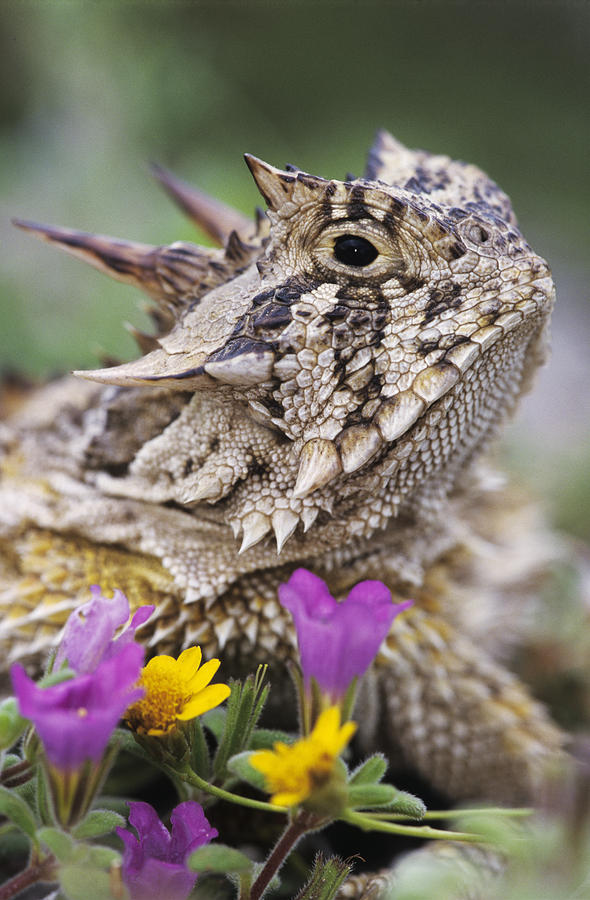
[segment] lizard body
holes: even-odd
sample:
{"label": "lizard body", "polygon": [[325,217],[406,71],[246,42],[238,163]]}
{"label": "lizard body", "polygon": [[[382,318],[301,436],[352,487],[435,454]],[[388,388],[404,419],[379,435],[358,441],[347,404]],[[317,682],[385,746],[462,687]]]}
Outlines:
{"label": "lizard body", "polygon": [[3,482],[0,488],[0,550],[4,576],[2,629],[7,659],[39,657],[55,640],[57,628],[91,583],[124,590],[133,605],[154,601],[159,609],[145,641],[160,652],[199,642],[241,670],[263,660],[283,662],[295,651],[292,627],[276,598],[276,587],[300,564],[326,579],[337,596],[363,578],[381,578],[397,595],[417,598],[385,643],[363,697],[364,738],[396,752],[439,788],[456,797],[530,798],[547,760],[558,754],[562,737],[522,686],[493,658],[510,618],[517,631],[518,611],[503,612],[504,598],[525,589],[527,565],[501,576],[502,559],[518,559],[521,543],[511,546],[511,524],[521,515],[478,469],[477,460],[543,360],[554,290],[549,268],[522,238],[507,196],[476,167],[404,147],[383,131],[371,151],[365,178],[336,182],[246,158],[269,211],[254,224],[160,172],[164,185],[222,246],[222,250],[181,243],[159,248],[30,223],[19,224],[120,279],[144,289],[155,302],[156,336],[136,334],[143,354],[138,360],[59,381],[38,392],[12,416],[4,432]]}

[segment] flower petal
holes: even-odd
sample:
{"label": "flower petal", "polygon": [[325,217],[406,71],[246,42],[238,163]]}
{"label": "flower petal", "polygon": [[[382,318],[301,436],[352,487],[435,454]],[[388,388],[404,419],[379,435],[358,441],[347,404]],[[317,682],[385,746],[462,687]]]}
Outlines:
{"label": "flower petal", "polygon": [[71,668],[79,674],[92,672],[102,659],[113,638],[117,628],[129,618],[129,604],[124,594],[116,589],[111,600],[103,595],[99,586],[95,585],[90,588],[92,596],[91,600],[83,604],[69,616],[56,656],[54,665],[58,669],[66,659]]}
{"label": "flower petal", "polygon": [[338,605],[336,600],[331,596],[328,586],[323,580],[306,569],[301,568],[295,570],[287,583],[279,587],[279,598],[282,605],[293,613],[295,609],[301,609],[308,615],[312,615],[317,618],[326,618],[333,614]]}
{"label": "flower petal", "polygon": [[168,860],[171,838],[169,832],[159,818],[153,807],[148,803],[141,801],[128,801],[129,813],[128,822],[136,831],[144,855],[164,860]]}
{"label": "flower petal", "polygon": [[171,842],[169,859],[173,862],[183,862],[190,852],[218,837],[218,831],[210,825],[200,804],[195,801],[185,801],[177,806],[171,814]]}
{"label": "flower petal", "polygon": [[179,673],[187,680],[191,678],[199,667],[202,659],[202,652],[200,646],[194,646],[184,650],[179,656],[177,660],[179,668]]}
{"label": "flower petal", "polygon": [[220,665],[220,659],[211,659],[202,665],[193,675],[187,683],[187,687],[191,694],[195,694],[205,688],[213,678]]}
{"label": "flower petal", "polygon": [[228,685],[220,684],[214,684],[206,687],[202,690],[187,703],[181,713],[177,715],[177,719],[181,721],[186,721],[194,718],[213,708],[223,702],[230,694],[230,689]]}

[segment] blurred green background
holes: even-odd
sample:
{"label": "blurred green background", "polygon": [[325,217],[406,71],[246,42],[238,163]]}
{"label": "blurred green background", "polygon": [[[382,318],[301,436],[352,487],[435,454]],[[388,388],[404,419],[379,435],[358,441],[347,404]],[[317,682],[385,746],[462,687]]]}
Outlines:
{"label": "blurred green background", "polygon": [[279,165],[289,162],[326,177],[361,172],[375,129],[383,126],[406,143],[478,163],[509,192],[527,238],[551,262],[558,288],[553,358],[504,443],[511,465],[548,497],[556,521],[581,537],[590,537],[590,441],[588,257],[588,148],[590,144],[590,6],[584,2],[389,2],[278,2],[66,2],[3,2],[0,6],[0,182],[1,186],[0,359],[3,368],[42,377],[76,366],[94,366],[97,348],[127,359],[136,353],[120,322],[143,323],[137,293],[38,243],[10,226],[11,215],[155,243],[200,239],[149,177],[147,161],[155,160],[249,213],[260,200],[240,156],[246,150]]}

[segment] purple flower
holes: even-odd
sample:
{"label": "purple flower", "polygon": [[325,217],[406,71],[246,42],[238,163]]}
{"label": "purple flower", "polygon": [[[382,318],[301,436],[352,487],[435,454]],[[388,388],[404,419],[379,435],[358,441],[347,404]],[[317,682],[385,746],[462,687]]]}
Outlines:
{"label": "purple flower", "polygon": [[144,695],[143,689],[134,687],[139,678],[144,655],[143,647],[134,643],[128,643],[114,656],[101,662],[92,674],[84,674],[47,688],[38,687],[18,664],[12,665],[11,676],[21,715],[32,721],[43,744],[48,761],[58,770],[67,771],[78,769],[86,759],[99,762],[112,732],[128,706]]}
{"label": "purple flower", "polygon": [[310,679],[314,678],[323,692],[329,694],[332,702],[336,702],[343,697],[352,679],[363,674],[372,662],[396,615],[411,605],[412,601],[394,604],[389,589],[380,581],[365,581],[358,584],[351,590],[346,600],[340,603],[332,597],[324,581],[305,569],[297,569],[286,584],[279,586],[280,603],[293,614],[297,635],[298,643],[306,690],[309,690]]}
{"label": "purple flower", "polygon": [[128,627],[115,639],[114,636],[117,628],[127,622],[130,614],[127,598],[120,590],[115,590],[112,599],[104,597],[99,586],[95,585],[90,588],[93,598],[73,612],[68,619],[55,660],[54,668],[58,669],[66,660],[71,668],[78,674],[87,674],[93,672],[101,662],[112,657],[133,640],[137,628],[146,621],[154,610],[154,606],[142,606],[135,613]]}
{"label": "purple flower", "polygon": [[130,811],[129,823],[136,831],[137,837],[127,829],[118,827],[116,831],[124,844],[122,871],[123,879],[132,900],[186,900],[194,885],[197,875],[185,867],[185,860],[191,852],[218,836],[217,830],[211,827],[200,805],[194,801],[187,801],[178,805],[171,814],[171,834],[165,827],[152,807],[147,802],[128,802]]}

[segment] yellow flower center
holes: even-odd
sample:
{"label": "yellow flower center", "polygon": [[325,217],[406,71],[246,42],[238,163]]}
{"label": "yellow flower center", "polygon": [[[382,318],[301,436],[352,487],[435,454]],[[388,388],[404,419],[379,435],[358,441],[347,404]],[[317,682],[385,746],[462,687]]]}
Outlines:
{"label": "yellow flower center", "polygon": [[177,660],[166,656],[159,656],[151,660],[141,673],[140,684],[146,691],[145,696],[130,707],[127,714],[130,724],[137,730],[144,733],[155,732],[165,733],[175,725],[177,717],[190,695],[185,678],[179,673]]}

